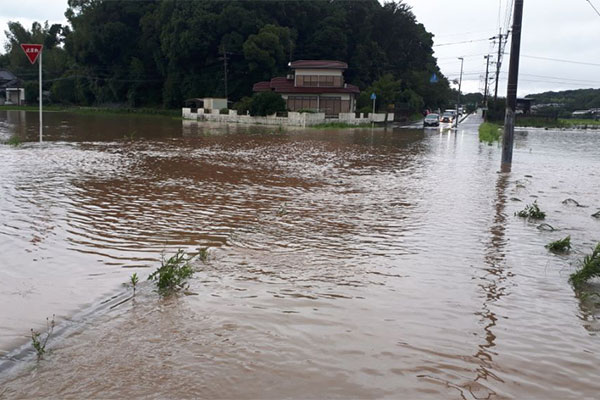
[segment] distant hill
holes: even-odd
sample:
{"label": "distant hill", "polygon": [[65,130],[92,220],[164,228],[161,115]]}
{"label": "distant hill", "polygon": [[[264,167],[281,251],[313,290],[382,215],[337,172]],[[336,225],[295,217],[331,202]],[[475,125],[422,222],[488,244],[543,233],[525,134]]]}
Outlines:
{"label": "distant hill", "polygon": [[567,111],[585,110],[595,108],[600,108],[600,89],[582,89],[578,90],[571,90],[556,92],[553,91],[529,95],[526,97],[535,99],[535,104],[539,105],[546,104],[559,104]]}

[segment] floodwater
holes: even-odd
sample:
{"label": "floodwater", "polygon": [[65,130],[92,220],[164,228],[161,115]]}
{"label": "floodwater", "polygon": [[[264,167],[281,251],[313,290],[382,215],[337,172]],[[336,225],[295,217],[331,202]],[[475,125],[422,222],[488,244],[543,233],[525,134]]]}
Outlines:
{"label": "floodwater", "polygon": [[[600,239],[600,221],[591,217],[600,207],[600,136],[597,132],[517,131],[512,173],[498,173],[501,148],[478,143],[476,117],[470,117],[457,133],[437,130],[280,130],[267,127],[217,126],[159,118],[90,116],[55,113],[45,114],[46,144],[37,144],[37,114],[0,111],[0,140],[14,135],[31,141],[16,147],[0,144],[0,398],[363,398],[452,399],[596,399],[600,388],[600,337],[596,311],[577,297],[568,283],[569,274]],[[210,247],[209,261],[193,263],[197,271],[184,294],[162,299],[145,280],[133,299],[124,284],[134,271],[144,278],[159,265],[161,254],[170,255],[180,248],[192,253],[203,247]],[[29,328],[42,329],[53,314],[58,322],[45,359],[37,363],[19,346],[28,342]],[[547,214],[546,222],[558,230],[546,231],[513,215],[535,200]],[[574,248],[568,256],[551,255],[543,245],[570,234]],[[573,198],[583,207],[562,201]]]}

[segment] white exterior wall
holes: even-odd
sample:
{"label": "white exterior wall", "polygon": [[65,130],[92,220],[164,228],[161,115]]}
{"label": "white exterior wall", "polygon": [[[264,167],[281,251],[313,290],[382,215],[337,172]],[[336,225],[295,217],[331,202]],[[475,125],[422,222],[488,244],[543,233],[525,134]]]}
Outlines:
{"label": "white exterior wall", "polygon": [[207,109],[216,110],[214,109],[219,110],[223,108],[227,108],[227,99],[223,98],[205,98],[203,99],[204,103],[204,108]]}

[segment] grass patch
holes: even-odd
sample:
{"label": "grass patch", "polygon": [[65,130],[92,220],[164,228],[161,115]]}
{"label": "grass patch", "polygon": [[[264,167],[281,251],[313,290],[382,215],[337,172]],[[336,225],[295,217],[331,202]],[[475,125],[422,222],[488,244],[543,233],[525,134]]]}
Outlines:
{"label": "grass patch", "polygon": [[547,128],[566,128],[572,125],[566,122],[568,120],[556,119],[552,119],[537,117],[517,117],[515,125],[521,127]]}
{"label": "grass patch", "polygon": [[600,120],[586,119],[570,119],[566,120],[561,120],[568,123],[572,126],[595,126],[600,127]]}
{"label": "grass patch", "polygon": [[193,275],[194,271],[189,263],[193,257],[187,257],[184,251],[180,249],[177,253],[168,259],[163,258],[160,267],[148,277],[148,279],[156,282],[159,294],[165,296],[173,293],[184,287],[187,279]]}
{"label": "grass patch", "polygon": [[491,146],[495,142],[499,141],[502,135],[502,126],[497,124],[491,123],[486,122],[481,124],[479,128],[479,138],[480,142],[484,142]]}
{"label": "grass patch", "polygon": [[[69,106],[49,105],[43,107],[43,111],[64,112],[68,112],[82,114],[128,115],[158,116],[181,117],[181,109],[140,108],[131,108],[125,107],[121,108],[113,107],[83,107]],[[29,106],[1,105],[0,110],[39,111],[39,106]]]}
{"label": "grass patch", "polygon": [[588,283],[591,279],[595,278],[600,277],[600,243],[598,243],[592,253],[593,254],[586,255],[581,263],[581,268],[572,274],[570,275],[569,282],[573,285],[575,289],[581,289],[584,284]]}
{"label": "grass patch", "polygon": [[565,238],[560,240],[554,241],[550,243],[545,246],[549,251],[557,253],[564,253],[568,252],[571,248],[571,239],[569,235]]}
{"label": "grass patch", "polygon": [[342,122],[327,122],[329,123],[324,123],[311,126],[312,128],[319,129],[338,129],[359,128],[370,128],[372,124],[366,123],[355,125],[351,124]]}
{"label": "grass patch", "polygon": [[544,219],[546,215],[545,212],[541,211],[537,203],[537,201],[536,201],[532,204],[528,205],[522,210],[517,213],[515,213],[515,215],[522,218],[539,220]]}
{"label": "grass patch", "polygon": [[14,135],[7,140],[3,142],[4,144],[9,145],[16,147],[20,145],[22,143],[18,136]]}
{"label": "grass patch", "polygon": [[520,127],[549,128],[559,128],[557,129],[565,128],[580,127],[582,126],[594,128],[600,128],[600,120],[586,119],[553,119],[538,117],[517,117],[516,125]]}

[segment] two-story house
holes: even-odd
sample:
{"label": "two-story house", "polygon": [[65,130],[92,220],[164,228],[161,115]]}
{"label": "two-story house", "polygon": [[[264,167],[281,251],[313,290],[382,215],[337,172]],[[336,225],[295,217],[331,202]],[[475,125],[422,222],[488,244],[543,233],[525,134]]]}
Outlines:
{"label": "two-story house", "polygon": [[285,77],[276,77],[268,81],[260,82],[253,85],[253,92],[273,91],[280,94],[286,101],[288,110],[292,111],[309,110],[323,112],[329,117],[334,117],[341,113],[347,113],[354,112],[356,107],[356,97],[360,92],[359,88],[353,85],[345,83],[343,72],[349,67],[345,62],[326,60],[299,60],[288,63],[292,73]]}

